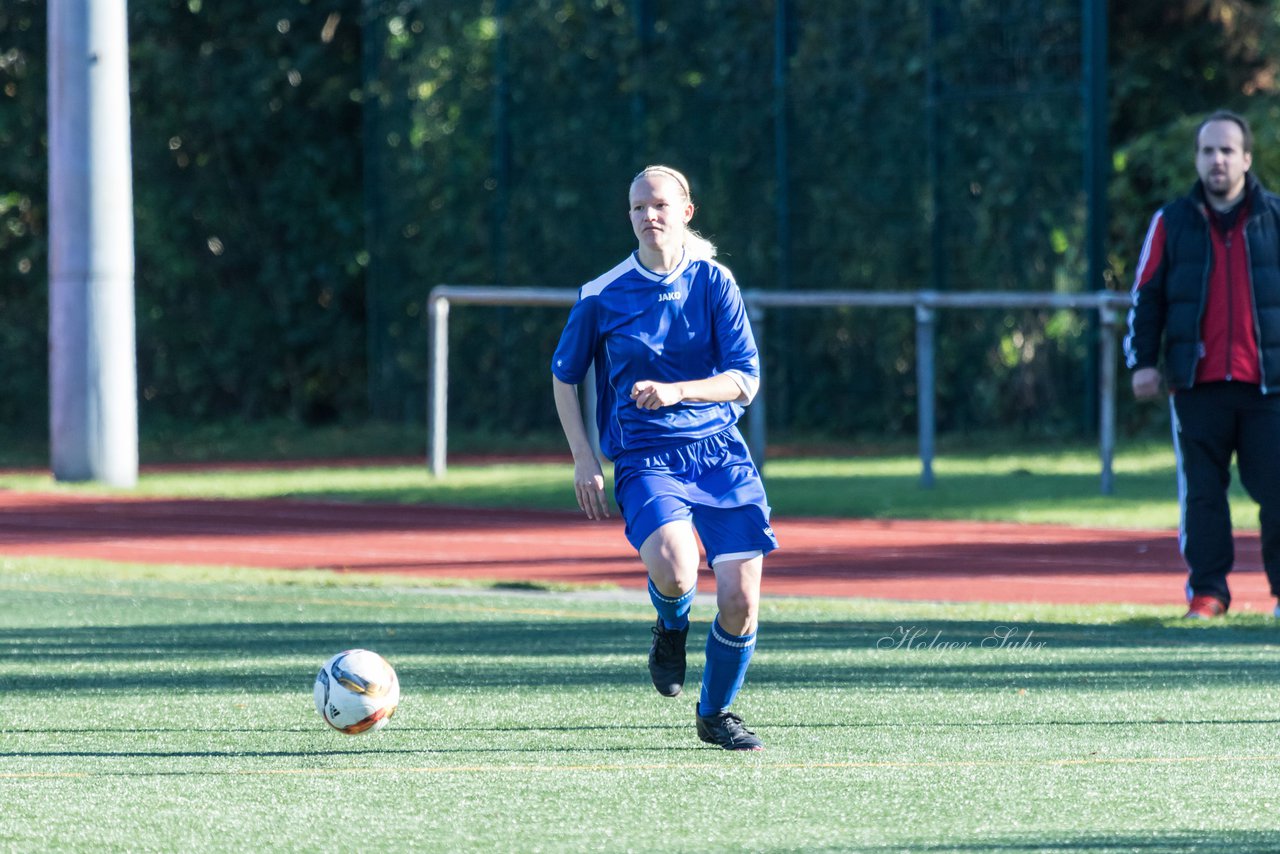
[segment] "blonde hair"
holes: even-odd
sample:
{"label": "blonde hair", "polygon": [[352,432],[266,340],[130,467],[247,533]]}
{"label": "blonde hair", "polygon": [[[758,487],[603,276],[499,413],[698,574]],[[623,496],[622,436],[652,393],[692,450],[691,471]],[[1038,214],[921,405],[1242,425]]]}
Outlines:
{"label": "blonde hair", "polygon": [[[694,260],[710,260],[716,257],[717,249],[712,242],[686,225],[683,243],[687,255]],[[689,181],[682,173],[675,169],[664,165],[650,165],[645,167],[632,178],[631,186],[647,175],[661,174],[675,181],[684,194],[687,201],[693,204]]]}

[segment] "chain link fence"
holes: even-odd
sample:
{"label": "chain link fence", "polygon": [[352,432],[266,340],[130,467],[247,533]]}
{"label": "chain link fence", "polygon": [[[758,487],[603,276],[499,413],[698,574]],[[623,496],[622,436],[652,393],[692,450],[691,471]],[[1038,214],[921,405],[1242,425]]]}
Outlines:
{"label": "chain link fence", "polygon": [[[698,211],[693,224],[715,241],[743,288],[791,290],[1088,290],[1088,0],[847,2],[806,0],[709,0],[696,4],[635,0],[458,0],[447,5],[369,0],[365,7],[366,209],[370,230],[369,301],[370,404],[377,414],[418,418],[425,409],[425,294],[440,282],[553,287],[575,286],[613,265],[634,246],[624,213],[627,181],[646,162],[671,163],[690,175]],[[946,319],[939,330],[939,419],[942,430],[1055,424],[1065,433],[1091,430],[1091,330],[1072,314],[992,310]],[[814,310],[774,320],[768,342],[775,429],[838,433],[912,429],[912,320],[897,313]],[[451,407],[463,429],[554,430],[553,407],[528,405],[545,397],[547,363],[564,311],[500,309],[457,321]]]}

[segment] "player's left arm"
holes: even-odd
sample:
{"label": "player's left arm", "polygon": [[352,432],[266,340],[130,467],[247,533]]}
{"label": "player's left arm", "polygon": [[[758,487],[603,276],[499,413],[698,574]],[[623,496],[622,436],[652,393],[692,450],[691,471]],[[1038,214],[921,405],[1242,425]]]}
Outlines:
{"label": "player's left arm", "polygon": [[702,379],[668,383],[646,380],[635,382],[631,392],[631,397],[641,409],[654,410],[684,402],[743,402],[744,392],[732,376],[726,373]]}
{"label": "player's left arm", "polygon": [[760,380],[760,363],[758,350],[740,289],[727,269],[716,265],[713,269],[713,275],[715,305],[713,330],[713,343],[719,377],[729,378],[739,390],[739,395],[731,400],[744,406],[750,404],[758,392]]}

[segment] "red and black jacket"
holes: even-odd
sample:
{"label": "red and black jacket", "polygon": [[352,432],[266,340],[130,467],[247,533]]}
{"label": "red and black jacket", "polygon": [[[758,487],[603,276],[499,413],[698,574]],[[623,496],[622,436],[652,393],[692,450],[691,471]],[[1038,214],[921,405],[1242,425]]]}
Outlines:
{"label": "red and black jacket", "polygon": [[1133,288],[1128,333],[1124,341],[1127,365],[1131,368],[1155,367],[1159,363],[1162,339],[1166,382],[1174,390],[1200,383],[1229,380],[1259,384],[1264,394],[1280,390],[1280,342],[1280,198],[1264,189],[1252,174],[1247,175],[1245,199],[1233,225],[1225,229],[1215,226],[1199,181],[1190,194],[1163,207],[1153,218],[1143,247]]}

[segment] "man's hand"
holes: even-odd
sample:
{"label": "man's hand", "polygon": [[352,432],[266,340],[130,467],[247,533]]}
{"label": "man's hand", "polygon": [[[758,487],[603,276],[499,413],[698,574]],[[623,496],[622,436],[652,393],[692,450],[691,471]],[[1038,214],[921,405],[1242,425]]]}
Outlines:
{"label": "man's hand", "polygon": [[1136,370],[1132,376],[1132,387],[1135,398],[1139,400],[1151,399],[1159,396],[1161,392],[1161,377],[1158,368],[1147,367]]}

